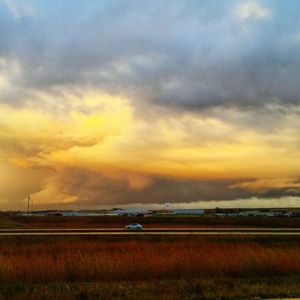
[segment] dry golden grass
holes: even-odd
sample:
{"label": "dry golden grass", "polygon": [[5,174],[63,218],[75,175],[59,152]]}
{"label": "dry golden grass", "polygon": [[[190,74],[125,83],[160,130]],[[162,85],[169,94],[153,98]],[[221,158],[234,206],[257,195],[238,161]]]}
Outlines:
{"label": "dry golden grass", "polygon": [[0,248],[0,283],[5,284],[15,282],[37,283],[64,282],[108,281],[129,280],[176,279],[219,277],[242,277],[247,278],[254,277],[287,276],[300,275],[300,248],[299,243],[261,243],[249,240],[231,241],[216,241],[203,239],[187,240],[156,241],[146,240],[121,240],[79,239],[38,240],[29,242],[25,241],[16,243],[1,241]]}

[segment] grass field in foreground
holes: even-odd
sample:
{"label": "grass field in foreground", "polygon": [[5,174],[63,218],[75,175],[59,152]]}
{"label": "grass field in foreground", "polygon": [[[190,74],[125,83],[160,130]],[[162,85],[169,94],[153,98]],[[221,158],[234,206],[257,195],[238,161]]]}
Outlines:
{"label": "grass field in foreground", "polygon": [[249,295],[254,296],[300,296],[300,239],[296,237],[285,238],[281,237],[230,237],[219,239],[215,237],[171,237],[167,238],[157,237],[74,237],[70,238],[56,237],[40,237],[0,238],[0,294],[4,298],[15,298],[26,299],[26,295],[35,299],[76,297],[80,299],[111,299],[115,298],[142,299],[147,296],[150,300],[160,288],[165,296],[160,299],[175,299],[179,295],[192,298],[197,295],[203,299],[247,299]]}
{"label": "grass field in foreground", "polygon": [[56,300],[71,300],[75,299],[82,300],[118,300],[116,299],[135,300],[151,299],[160,300],[177,300],[182,299],[187,300],[192,299],[219,300],[254,299],[252,300],[300,297],[300,277],[277,277],[275,278],[241,279],[222,278],[204,279],[157,280],[137,281],[103,282],[40,284],[23,284],[19,283],[11,285],[0,286],[0,299],[35,300],[43,300],[47,299]]}

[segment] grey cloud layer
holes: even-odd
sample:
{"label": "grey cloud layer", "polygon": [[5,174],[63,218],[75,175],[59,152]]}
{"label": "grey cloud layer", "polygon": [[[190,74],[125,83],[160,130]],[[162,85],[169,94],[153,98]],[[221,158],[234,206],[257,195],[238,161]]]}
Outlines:
{"label": "grey cloud layer", "polygon": [[12,12],[4,2],[0,5],[0,33],[1,37],[0,56],[6,60],[18,62],[20,72],[12,78],[15,88],[2,93],[1,100],[14,104],[21,103],[27,97],[37,98],[36,91],[53,92],[61,88],[86,87],[90,86],[110,92],[125,93],[136,99],[157,104],[192,109],[201,109],[214,106],[227,105],[238,107],[263,105],[267,103],[278,102],[289,104],[299,104],[300,87],[299,83],[300,71],[300,34],[299,2],[295,0],[279,1],[260,1],[271,13],[270,17],[265,19],[251,18],[240,20],[235,9],[242,1],[94,1],[88,4],[84,1],[68,1],[28,1],[30,14],[16,3],[17,14]]}

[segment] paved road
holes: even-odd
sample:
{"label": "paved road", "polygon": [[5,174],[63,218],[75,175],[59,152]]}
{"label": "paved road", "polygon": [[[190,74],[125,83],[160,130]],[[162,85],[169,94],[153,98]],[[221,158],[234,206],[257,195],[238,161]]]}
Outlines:
{"label": "paved road", "polygon": [[126,231],[122,228],[81,228],[83,229],[66,228],[50,229],[52,228],[34,229],[0,229],[0,236],[32,236],[53,235],[51,236],[60,235],[133,235],[131,234],[140,235],[296,235],[300,236],[300,228],[170,228],[165,227],[161,228],[146,228],[142,231]]}
{"label": "paved road", "polygon": [[67,236],[71,235],[76,236],[86,235],[84,236],[90,235],[145,235],[263,235],[290,236],[294,235],[295,236],[300,236],[300,232],[242,232],[28,232],[24,233],[16,232],[10,233],[0,233],[0,236]]}

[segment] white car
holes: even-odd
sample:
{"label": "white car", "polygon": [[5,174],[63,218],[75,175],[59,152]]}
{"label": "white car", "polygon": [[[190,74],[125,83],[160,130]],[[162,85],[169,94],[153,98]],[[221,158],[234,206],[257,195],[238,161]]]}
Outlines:
{"label": "white car", "polygon": [[143,230],[143,226],[141,224],[135,223],[133,223],[128,225],[124,228],[127,230],[132,230],[136,231]]}

